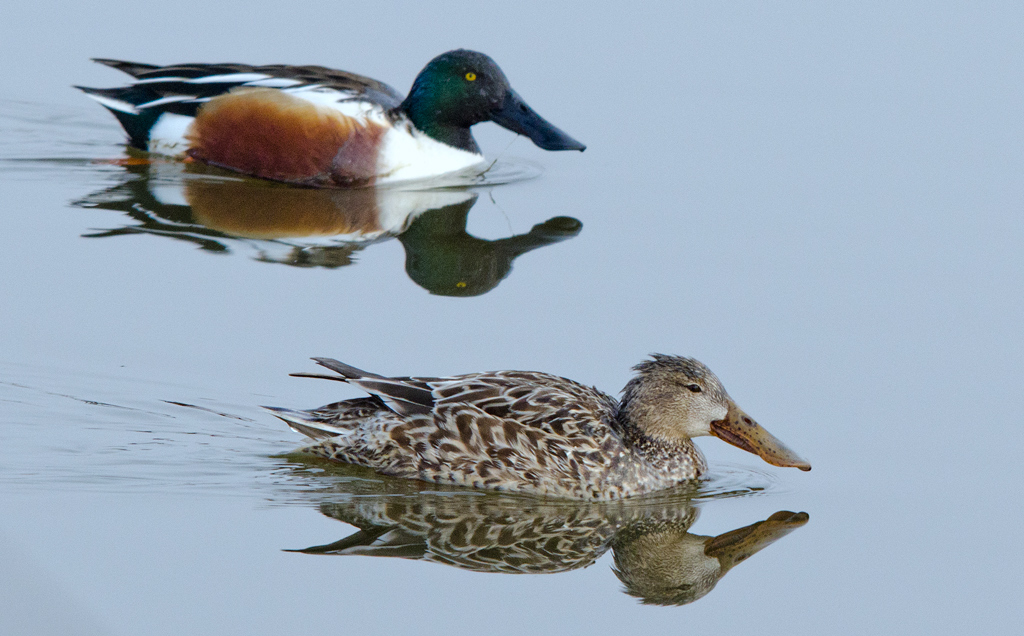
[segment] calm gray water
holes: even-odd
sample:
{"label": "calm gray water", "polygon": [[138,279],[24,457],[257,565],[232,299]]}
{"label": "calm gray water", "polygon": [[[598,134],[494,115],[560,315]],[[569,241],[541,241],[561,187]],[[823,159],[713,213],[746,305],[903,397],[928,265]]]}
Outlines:
{"label": "calm gray water", "polygon": [[[1012,634],[1022,625],[1021,470],[1024,285],[1024,9],[1017,3],[860,3],[857,7],[739,2],[657,6],[529,3],[207,3],[75,5],[42,1],[0,9],[0,185],[4,226],[0,244],[0,634],[559,633]],[[280,197],[291,224],[334,226],[332,196],[240,185],[172,165],[122,167],[121,133],[113,118],[69,85],[114,86],[119,74],[88,61],[93,55],[166,64],[185,61],[322,64],[368,74],[405,91],[427,59],[458,45],[490,53],[536,110],[589,146],[585,153],[547,153],[489,123],[476,127],[477,140],[497,163],[495,176],[423,215],[399,238],[284,237],[231,216],[219,202]],[[509,368],[552,371],[617,393],[635,364],[651,351],[689,355],[708,363],[743,408],[814,465],[812,473],[776,468],[711,438],[700,441],[713,468],[710,481],[641,502],[591,506],[446,491],[288,456],[303,440],[259,408],[263,403],[304,409],[360,394],[351,388],[287,375],[313,369],[309,356],[331,356],[380,373],[434,375]],[[473,536],[503,537],[493,550],[467,550]]]}

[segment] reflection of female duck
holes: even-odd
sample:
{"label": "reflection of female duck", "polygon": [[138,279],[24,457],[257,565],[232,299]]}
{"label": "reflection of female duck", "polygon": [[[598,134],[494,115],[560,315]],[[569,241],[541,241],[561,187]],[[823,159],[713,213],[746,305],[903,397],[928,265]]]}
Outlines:
{"label": "reflection of female duck", "polygon": [[611,545],[613,551],[616,575],[625,584],[627,593],[640,598],[646,603],[662,605],[680,605],[692,602],[706,595],[729,570],[759,551],[807,522],[810,517],[805,513],[778,511],[766,520],[713,537],[688,534],[689,524],[663,520],[653,522],[645,521],[625,529],[616,535]]}
{"label": "reflection of female duck", "polygon": [[[407,191],[392,189],[316,190],[290,188],[236,179],[211,178],[203,167],[173,165],[131,166],[130,170],[139,176],[75,203],[81,207],[96,207],[124,212],[140,224],[91,234],[95,237],[145,233],[191,241],[210,251],[226,252],[231,238],[263,240],[257,247],[259,260],[303,267],[336,267],[351,264],[353,253],[378,240],[399,236],[407,253],[406,268],[410,278],[433,293],[468,297],[489,291],[509,273],[514,259],[525,252],[575,236],[582,229],[579,220],[559,216],[537,225],[528,233],[496,240],[477,239],[466,232],[467,215],[479,197],[474,191],[458,190]],[[284,245],[287,251],[275,253],[274,247]]]}
{"label": "reflection of female duck", "polygon": [[685,492],[625,503],[601,504],[492,495],[420,493],[395,497],[361,495],[347,501],[321,504],[321,513],[357,527],[358,531],[334,543],[303,549],[303,553],[396,557],[433,562],[478,572],[501,573],[556,573],[589,566],[611,549],[614,556],[614,571],[626,587],[626,592],[649,603],[680,605],[691,602],[707,594],[732,567],[808,521],[806,513],[779,512],[764,521],[714,537],[695,535],[687,532],[699,514]]}
{"label": "reflection of female duck", "polygon": [[636,366],[637,375],[625,386],[621,403],[593,388],[549,374],[524,371],[489,372],[441,378],[421,377],[383,377],[325,357],[314,360],[337,375],[295,374],[350,383],[370,393],[372,397],[347,400],[309,411],[269,408],[290,427],[316,441],[304,450],[332,460],[370,467],[384,474],[445,484],[591,500],[619,499],[663,489],[703,476],[706,460],[691,438],[712,435],[759,456],[771,464],[810,470],[810,466],[743,412],[729,396],[718,379],[704,364],[692,359],[657,354]]}

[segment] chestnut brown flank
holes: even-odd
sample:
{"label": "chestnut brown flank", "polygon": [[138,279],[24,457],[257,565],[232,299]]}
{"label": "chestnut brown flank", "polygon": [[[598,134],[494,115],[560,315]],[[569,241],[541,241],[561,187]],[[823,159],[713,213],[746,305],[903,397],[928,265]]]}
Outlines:
{"label": "chestnut brown flank", "polygon": [[372,184],[376,174],[378,151],[386,127],[352,118],[274,89],[248,88],[238,89],[214,98],[202,107],[186,136],[189,142],[188,157],[257,177],[310,186],[347,186]]}

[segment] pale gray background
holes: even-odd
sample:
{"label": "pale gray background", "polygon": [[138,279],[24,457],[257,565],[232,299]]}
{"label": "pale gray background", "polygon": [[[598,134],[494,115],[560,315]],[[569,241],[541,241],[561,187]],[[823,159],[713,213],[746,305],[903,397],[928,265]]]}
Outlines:
{"label": "pale gray background", "polygon": [[[635,3],[305,2],[39,3],[0,8],[0,193],[0,615],[0,632],[13,634],[562,633],[1014,633],[1022,623],[1021,501],[1022,257],[1024,182],[1024,7],[1018,3]],[[289,478],[271,456],[300,442],[257,405],[313,407],[357,392],[286,374],[311,368],[308,356],[325,354],[384,373],[442,374],[501,368],[539,368],[618,392],[634,364],[652,350],[696,356],[713,367],[740,405],[815,465],[811,474],[775,468],[712,439],[702,443],[713,465],[744,467],[773,484],[766,495],[708,502],[693,531],[710,535],[748,524],[783,509],[808,511],[811,522],[730,573],[708,597],[683,608],[647,608],[622,593],[606,558],[589,569],[547,577],[485,575],[399,560],[309,557],[280,551],[340,539],[346,528],[290,495]],[[371,246],[353,266],[331,271],[257,263],[245,246],[218,257],[158,236],[82,239],[91,230],[129,223],[121,214],[68,205],[117,181],[121,168],[76,161],[25,161],[121,156],[115,120],[69,85],[114,86],[122,77],[87,60],[94,55],[158,63],[190,61],[324,64],[374,76],[404,92],[429,58],[459,45],[490,53],[533,107],[589,146],[585,153],[546,153],[488,123],[476,133],[489,156],[520,156],[545,166],[538,180],[494,188],[469,215],[471,232],[501,237],[562,213],[583,221],[581,236],[524,256],[494,292],[471,300],[431,296],[406,277],[398,241]],[[166,404],[166,400],[201,405],[230,417]]]}

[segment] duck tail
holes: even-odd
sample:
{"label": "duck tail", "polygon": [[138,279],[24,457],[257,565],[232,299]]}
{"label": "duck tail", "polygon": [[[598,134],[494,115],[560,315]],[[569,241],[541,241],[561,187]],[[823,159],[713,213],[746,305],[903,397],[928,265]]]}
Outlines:
{"label": "duck tail", "polygon": [[158,66],[149,64],[125,61],[102,58],[92,58],[92,61],[99,63],[123,72],[136,78],[145,73],[159,68]]}
{"label": "duck tail", "polygon": [[323,357],[314,357],[313,360],[322,366],[341,375],[345,380],[354,379],[370,378],[383,379],[381,375],[364,371],[352,366],[341,362],[335,359]]}
{"label": "duck tail", "polygon": [[309,413],[280,407],[262,406],[276,417],[282,420],[293,430],[315,440],[323,440],[353,432],[351,429],[340,428],[312,418]]}
{"label": "duck tail", "polygon": [[130,145],[141,150],[147,150],[151,131],[162,113],[161,109],[152,109],[138,108],[138,106],[160,98],[152,90],[143,86],[132,86],[116,88],[102,89],[79,86],[75,86],[112,113],[128,135]]}
{"label": "duck tail", "polygon": [[422,415],[430,412],[434,404],[432,389],[420,378],[409,378],[401,377],[391,378],[365,371],[331,358],[314,357],[312,359],[322,366],[338,374],[337,376],[306,373],[292,373],[293,377],[308,377],[346,382],[358,387],[384,401],[390,409],[401,415]]}
{"label": "duck tail", "polygon": [[288,374],[292,377],[298,377],[322,379],[344,382],[366,378],[382,379],[383,376],[365,371],[331,358],[319,357],[311,358],[322,366],[334,372],[339,375],[334,375],[304,372],[299,372]]}

